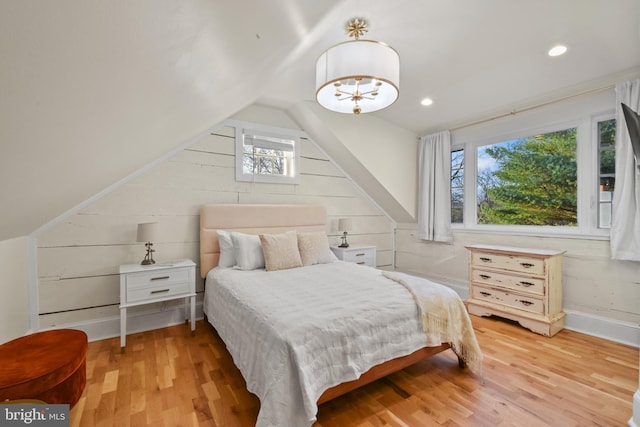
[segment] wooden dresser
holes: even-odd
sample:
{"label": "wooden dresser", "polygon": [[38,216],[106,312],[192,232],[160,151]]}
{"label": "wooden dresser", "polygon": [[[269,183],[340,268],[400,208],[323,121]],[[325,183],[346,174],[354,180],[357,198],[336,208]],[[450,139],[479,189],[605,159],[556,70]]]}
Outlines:
{"label": "wooden dresser", "polygon": [[494,315],[517,321],[520,325],[545,336],[552,336],[564,328],[565,314],[562,310],[562,256],[565,251],[557,251],[484,245],[471,245],[465,247],[471,252],[470,271],[470,288],[469,297],[466,303],[469,313],[480,316]]}

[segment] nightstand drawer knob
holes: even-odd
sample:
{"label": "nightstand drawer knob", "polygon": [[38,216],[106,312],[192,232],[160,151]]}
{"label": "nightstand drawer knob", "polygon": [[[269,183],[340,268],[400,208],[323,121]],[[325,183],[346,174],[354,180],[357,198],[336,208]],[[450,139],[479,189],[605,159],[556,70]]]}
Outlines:
{"label": "nightstand drawer knob", "polygon": [[169,289],[164,289],[160,290],[154,290],[149,293],[154,294],[169,292],[171,290]]}
{"label": "nightstand drawer knob", "polygon": [[160,280],[165,280],[170,278],[170,276],[162,276],[158,277],[153,277],[149,280],[153,281]]}
{"label": "nightstand drawer knob", "polygon": [[485,280],[491,278],[491,276],[484,274],[480,274],[480,278],[485,279]]}
{"label": "nightstand drawer knob", "polygon": [[527,287],[534,286],[535,284],[530,282],[524,281],[520,281],[519,283],[523,286]]}
{"label": "nightstand drawer knob", "polygon": [[519,302],[525,306],[527,306],[527,307],[533,304],[533,302],[525,300],[519,300]]}
{"label": "nightstand drawer knob", "polygon": [[531,263],[521,262],[520,265],[525,268],[530,268],[534,266],[535,265]]}
{"label": "nightstand drawer knob", "polygon": [[490,258],[484,257],[480,257],[480,259],[481,261],[491,263],[492,261],[492,259]]}

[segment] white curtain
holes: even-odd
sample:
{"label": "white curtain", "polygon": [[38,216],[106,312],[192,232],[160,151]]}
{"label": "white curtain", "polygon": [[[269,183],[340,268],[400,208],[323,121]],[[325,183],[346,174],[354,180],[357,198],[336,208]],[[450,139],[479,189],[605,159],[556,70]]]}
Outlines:
{"label": "white curtain", "polygon": [[451,242],[453,238],[451,228],[450,174],[451,161],[450,146],[450,131],[445,131],[438,133],[421,137],[419,145],[419,171],[418,194],[418,238],[425,240]]}
{"label": "white curtain", "polygon": [[617,124],[615,158],[616,177],[613,204],[612,222],[610,242],[612,259],[640,261],[640,173],[635,165],[634,156],[626,123],[620,104],[624,103],[636,112],[640,111],[640,78],[616,85],[616,118]]}

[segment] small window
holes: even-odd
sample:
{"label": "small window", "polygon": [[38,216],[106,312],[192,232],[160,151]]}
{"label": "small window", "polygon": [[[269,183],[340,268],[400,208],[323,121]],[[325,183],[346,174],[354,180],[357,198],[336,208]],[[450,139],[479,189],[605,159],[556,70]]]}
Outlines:
{"label": "small window", "polygon": [[615,185],[615,144],[616,122],[614,118],[610,120],[600,121],[597,125],[598,147],[599,178],[598,205],[598,228],[611,228],[612,206],[612,202]]}
{"label": "small window", "polygon": [[464,149],[459,149],[451,151],[451,176],[450,180],[451,202],[451,223],[455,224],[459,224],[463,223],[464,193]]}
{"label": "small window", "polygon": [[236,180],[243,181],[274,183],[288,183],[295,184],[299,183],[298,167],[299,163],[299,138],[246,129],[236,129]]}
{"label": "small window", "polygon": [[533,225],[538,226],[577,226],[577,163],[576,158],[577,148],[576,127],[563,130],[482,146],[477,149],[477,224]]}

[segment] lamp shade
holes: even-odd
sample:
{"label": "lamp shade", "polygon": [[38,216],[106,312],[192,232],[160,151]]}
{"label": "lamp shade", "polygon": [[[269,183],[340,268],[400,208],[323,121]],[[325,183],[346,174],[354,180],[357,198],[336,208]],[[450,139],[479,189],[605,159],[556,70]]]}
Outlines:
{"label": "lamp shade", "polygon": [[339,231],[350,231],[352,226],[352,222],[350,218],[340,218],[338,222],[338,227]]}
{"label": "lamp shade", "polygon": [[158,222],[150,222],[148,223],[142,223],[138,224],[137,233],[137,242],[150,242],[156,240],[158,233]]}
{"label": "lamp shade", "polygon": [[387,107],[396,101],[399,95],[399,56],[397,52],[385,43],[369,40],[352,40],[335,45],[324,52],[317,61],[316,68],[316,98],[319,104],[330,110],[343,113],[364,113],[376,111]]}

